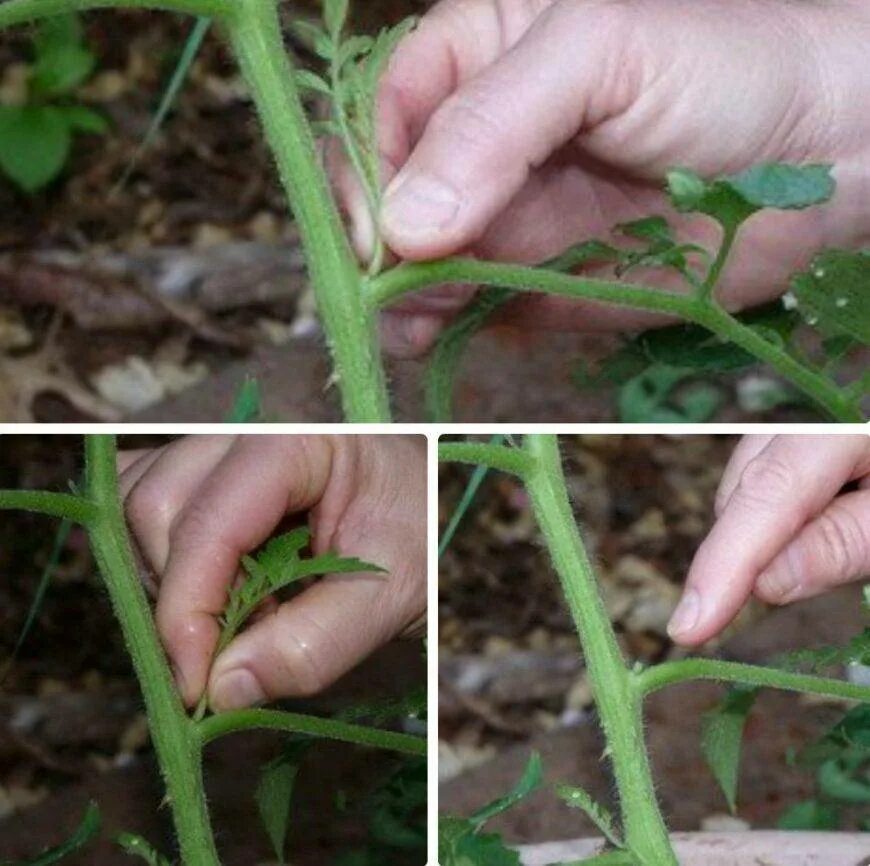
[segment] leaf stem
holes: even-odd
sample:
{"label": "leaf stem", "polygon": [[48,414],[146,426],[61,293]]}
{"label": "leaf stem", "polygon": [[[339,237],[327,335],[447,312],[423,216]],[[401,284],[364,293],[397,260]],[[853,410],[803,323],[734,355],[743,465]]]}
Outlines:
{"label": "leaf stem", "polygon": [[161,10],[197,16],[223,18],[231,13],[234,4],[229,0],[6,0],[0,4],[0,29],[20,24],[24,24],[70,12],[79,12],[107,8],[137,8]]}
{"label": "leaf stem", "polygon": [[737,235],[739,224],[737,225],[727,225],[723,227],[723,235],[721,244],[717,254],[702,284],[696,287],[696,295],[700,300],[707,301],[712,295],[731,252]]}
{"label": "leaf stem", "polygon": [[453,258],[434,262],[404,264],[383,273],[368,282],[368,305],[380,308],[413,291],[445,283],[468,283],[591,300],[623,307],[637,308],[692,322],[706,328],[723,340],[739,346],[764,362],[838,421],[859,424],[864,418],[851,394],[831,380],[805,365],[783,348],[767,340],[759,333],[741,322],[712,300],[626,283],[565,274],[542,268],[473,260],[465,258]]}
{"label": "leaf stem", "polygon": [[277,710],[259,709],[247,709],[214,714],[196,723],[201,742],[205,745],[221,737],[245,730],[262,729],[309,735],[320,738],[330,739],[414,755],[425,755],[427,751],[426,738],[357,725],[335,720]]}
{"label": "leaf stem", "polygon": [[352,422],[386,422],[390,420],[389,396],[377,338],[376,314],[363,301],[363,281],[316,151],[313,135],[296,87],[293,69],[284,46],[275,0],[235,0],[232,14],[223,24],[253,98],[284,187],[296,217],[324,330],[332,353],[346,420]]}
{"label": "leaf stem", "polygon": [[94,503],[83,497],[76,495],[42,491],[0,491],[0,510],[20,510],[65,519],[78,524],[87,525],[97,518],[98,510]]}
{"label": "leaf stem", "polygon": [[482,465],[516,475],[524,479],[535,467],[535,461],[527,452],[521,449],[503,445],[467,442],[448,442],[439,444],[439,460],[457,462],[475,465]]}
{"label": "leaf stem", "polygon": [[855,684],[830,678],[807,675],[777,669],[713,659],[692,658],[678,661],[667,662],[654,666],[634,675],[637,687],[644,696],[671,685],[692,680],[703,679],[731,682],[790,691],[802,692],[870,703],[870,687]]}
{"label": "leaf stem", "polygon": [[89,435],[86,440],[86,489],[98,512],[89,527],[92,548],[131,656],[146,707],[151,736],[165,782],[168,801],[172,810],[182,859],[185,866],[220,866],[206,806],[201,765],[201,744],[195,727],[187,715],[176,689],[133,558],[117,482],[115,437],[103,435]]}
{"label": "leaf stem", "polygon": [[678,866],[656,798],[643,732],[641,697],[623,657],[569,502],[556,435],[530,434],[525,437],[524,447],[533,462],[533,468],[525,475],[525,486],[532,500],[533,510],[558,574],[581,644],[598,712],[608,745],[619,795],[625,844],[641,866]]}

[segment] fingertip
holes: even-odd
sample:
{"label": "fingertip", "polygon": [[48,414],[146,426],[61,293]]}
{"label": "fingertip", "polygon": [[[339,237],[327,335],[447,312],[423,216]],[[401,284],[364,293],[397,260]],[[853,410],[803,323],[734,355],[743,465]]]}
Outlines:
{"label": "fingertip", "polygon": [[252,671],[243,667],[228,670],[213,678],[209,687],[209,705],[216,712],[223,712],[256,706],[266,701],[266,694],[260,681]]}
{"label": "fingertip", "polygon": [[704,641],[698,636],[699,628],[702,624],[703,614],[701,594],[694,588],[688,587],[684,592],[680,601],[673,613],[667,626],[668,635],[677,643],[692,646]]}
{"label": "fingertip", "polygon": [[382,346],[390,356],[400,359],[415,359],[424,355],[431,349],[443,327],[443,321],[441,317],[430,315],[418,315],[386,312],[381,316],[380,329]]}

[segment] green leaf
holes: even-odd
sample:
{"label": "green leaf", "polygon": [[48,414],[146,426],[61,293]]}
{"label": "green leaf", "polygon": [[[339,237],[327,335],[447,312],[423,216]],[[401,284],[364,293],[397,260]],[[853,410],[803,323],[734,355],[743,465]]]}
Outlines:
{"label": "green leaf", "polygon": [[93,134],[105,134],[109,128],[108,123],[104,117],[96,111],[80,105],[71,105],[69,106],[57,106],[58,110],[62,113],[70,129],[79,132]]}
{"label": "green leaf", "polygon": [[145,861],[150,866],[172,866],[170,860],[162,855],[146,840],[142,837],[134,834],[126,833],[122,833],[117,836],[115,841],[126,853]]}
{"label": "green leaf", "polygon": [[677,211],[702,213],[714,218],[728,229],[734,229],[762,208],[801,209],[822,203],[830,198],[835,188],[830,165],[812,165],[800,166],[770,163],[754,166],[739,174],[717,178],[707,182],[691,170],[677,167],[667,173],[667,187],[672,202]]}
{"label": "green leaf", "polygon": [[47,185],[61,173],[69,155],[71,140],[70,127],[62,111],[55,106],[0,106],[0,170],[26,193],[33,193]]}
{"label": "green leaf", "polygon": [[438,861],[441,866],[522,866],[517,852],[506,847],[499,836],[495,834],[484,834],[476,832],[476,825],[467,819],[443,815],[439,820],[439,850]]}
{"label": "green leaf", "polygon": [[34,40],[36,58],[32,67],[30,82],[33,89],[38,95],[49,96],[62,95],[73,90],[90,76],[96,64],[96,57],[83,42],[83,31],[77,17],[73,13],[45,19],[40,25]]}
{"label": "green leaf", "polygon": [[91,801],[78,827],[68,840],[62,844],[46,851],[32,860],[4,864],[4,866],[50,866],[79,851],[89,844],[99,833],[102,825],[99,807]]}
{"label": "green leaf", "polygon": [[323,16],[327,31],[337,39],[340,35],[346,23],[348,14],[349,4],[349,0],[324,0],[323,5]]}
{"label": "green leaf", "polygon": [[804,671],[811,673],[817,673],[827,668],[854,663],[863,664],[870,664],[870,627],[841,646],[824,645],[820,647],[798,650],[780,655],[774,660],[774,665],[787,670]]}
{"label": "green leaf", "polygon": [[331,61],[335,48],[333,41],[327,33],[318,26],[302,18],[296,18],[291,21],[290,28],[304,45],[322,59]]}
{"label": "green leaf", "polygon": [[847,770],[839,761],[833,759],[825,762],[819,769],[817,780],[820,794],[828,799],[854,805],[865,805],[870,803],[870,784],[861,780]]}
{"label": "green leaf", "polygon": [[870,251],[851,251],[832,249],[819,254],[813,261],[808,271],[796,275],[792,278],[791,290],[797,302],[798,308],[808,323],[831,335],[847,335],[866,345],[870,345]]}
{"label": "green leaf", "polygon": [[815,799],[811,799],[794,805],[779,819],[777,826],[784,830],[811,830],[828,831],[840,829],[840,812],[834,805],[822,803]]}
{"label": "green leaf", "polygon": [[305,91],[331,96],[332,92],[330,86],[325,80],[315,73],[309,70],[303,69],[297,69],[295,73],[296,86]]}
{"label": "green leaf", "polygon": [[724,700],[718,708],[704,715],[702,722],[702,751],[706,761],[723,792],[732,813],[736,811],[736,796],[742,739],[747,718],[757,697],[758,689],[753,687],[737,685],[730,688]]}
{"label": "green leaf", "polygon": [[296,779],[301,761],[312,742],[306,739],[290,743],[279,757],[262,768],[255,796],[259,813],[279,863],[284,865],[287,838],[291,811],[291,802]]}
{"label": "green leaf", "polygon": [[702,423],[710,420],[722,403],[723,393],[714,385],[704,382],[692,382],[695,374],[690,370],[654,363],[622,386],[618,398],[619,418],[624,423]]}
{"label": "green leaf", "polygon": [[247,377],[237,393],[230,413],[227,417],[227,423],[243,424],[256,422],[262,420],[262,395],[259,383],[255,378]]}
{"label": "green leaf", "polygon": [[522,776],[513,790],[506,795],[497,799],[476,812],[469,819],[478,829],[493,817],[511,808],[540,787],[543,781],[543,770],[540,754],[534,751],[530,757]]}
{"label": "green leaf", "polygon": [[417,18],[410,17],[389,28],[382,29],[375,38],[364,64],[364,77],[369,94],[374,98],[380,78],[387,67],[390,59],[400,41],[413,30],[417,23]]}
{"label": "green leaf", "polygon": [[596,240],[590,240],[574,245],[559,256],[544,263],[540,267],[565,273],[569,273],[589,263],[605,263],[612,262],[616,263],[622,261],[623,256],[622,252],[612,245]]}
{"label": "green leaf", "polygon": [[624,844],[618,835],[613,817],[610,811],[595,801],[583,788],[566,785],[557,785],[556,791],[557,796],[570,807],[583,810],[611,844],[617,848],[623,848]]}

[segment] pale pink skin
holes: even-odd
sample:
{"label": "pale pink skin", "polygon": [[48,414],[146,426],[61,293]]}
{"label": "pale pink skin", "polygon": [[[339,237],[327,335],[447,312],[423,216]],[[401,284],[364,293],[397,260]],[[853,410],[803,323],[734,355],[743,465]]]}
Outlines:
{"label": "pale pink skin", "polygon": [[[228,710],[286,696],[310,695],[323,689],[377,648],[403,632],[424,614],[426,606],[426,445],[422,436],[188,436],[156,450],[123,453],[119,460],[126,513],[143,557],[159,579],[156,622],[186,704],[193,707],[206,689],[213,709]],[[240,557],[261,545],[288,514],[309,512],[314,553],[332,550],[387,568],[387,575],[343,575],[322,580],[285,604],[272,603],[210,666],[220,631],[217,619],[225,607],[227,589],[237,577]]]}
{"label": "pale pink skin", "polygon": [[[661,190],[667,168],[686,165],[706,176],[735,172],[760,161],[833,162],[839,191],[831,205],[802,212],[765,214],[750,221],[724,276],[720,297],[732,310],[768,301],[784,292],[788,276],[823,246],[857,247],[870,241],[870,69],[865,48],[870,42],[870,4],[865,0],[802,1],[748,0],[441,0],[399,47],[382,84],[379,100],[379,135],[388,186],[382,220],[383,235],[397,258],[419,260],[459,253],[520,262],[540,262],[582,239],[606,236],[615,224],[657,212],[673,217],[685,237],[714,247],[719,233],[707,220],[675,218]],[[427,292],[384,315],[384,337],[388,351],[409,356],[425,352],[443,325],[467,302],[471,288]],[[659,317],[581,302],[536,297],[518,302],[512,313],[528,327],[592,330],[641,328],[663,322]],[[362,256],[371,249],[372,227],[356,182],[333,145],[329,165]],[[654,272],[634,275],[657,285],[677,285],[671,278]]]}
{"label": "pale pink skin", "polygon": [[715,500],[716,521],[691,564],[683,596],[668,629],[677,642],[693,647],[713,637],[726,627],[752,595],[777,606],[813,596],[870,575],[870,436],[863,434],[827,434],[748,435],[741,440],[725,471]]}

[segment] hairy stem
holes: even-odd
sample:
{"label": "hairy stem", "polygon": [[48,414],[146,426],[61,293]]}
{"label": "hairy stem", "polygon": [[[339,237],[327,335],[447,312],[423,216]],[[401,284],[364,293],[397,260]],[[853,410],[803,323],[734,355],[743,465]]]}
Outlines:
{"label": "hairy stem", "polygon": [[43,491],[0,491],[0,510],[21,510],[64,519],[84,525],[90,524],[97,517],[97,508],[93,503],[81,496]]}
{"label": "hairy stem", "polygon": [[870,703],[870,687],[853,684],[848,682],[829,678],[802,674],[777,669],[711,659],[692,658],[683,660],[663,663],[647,669],[635,675],[637,688],[645,695],[671,685],[692,680],[703,679],[730,682],[789,691],[802,692]]}
{"label": "hairy stem", "polygon": [[168,801],[172,810],[182,859],[185,866],[220,866],[206,806],[201,765],[201,742],[193,722],[188,718],[177,691],[153,621],[152,613],[138,574],[132,553],[117,484],[116,445],[112,436],[90,435],[86,441],[87,492],[99,512],[89,525],[92,549],[108,591],[139,681],[148,717],[150,733],[165,782]]}
{"label": "hairy stem", "polygon": [[229,14],[233,6],[232,0],[6,0],[0,4],[0,29],[11,26],[28,23],[66,13],[108,8],[139,8],[169,11],[196,16],[215,18],[222,18]]}
{"label": "hairy stem", "polygon": [[525,451],[514,447],[502,445],[467,442],[448,442],[439,444],[439,460],[457,462],[475,465],[482,465],[516,475],[524,479],[534,466],[534,462]]}
{"label": "hairy stem", "polygon": [[718,252],[702,284],[696,287],[697,295],[701,300],[708,300],[712,295],[731,252],[738,233],[738,226],[725,226],[722,241]]}
{"label": "hairy stem", "polygon": [[414,755],[426,755],[427,741],[422,737],[377,729],[324,718],[276,710],[260,709],[248,709],[222,713],[210,716],[198,722],[197,726],[202,742],[206,744],[218,738],[244,730],[263,729],[310,735],[317,738],[330,739]]}
{"label": "hairy stem", "polygon": [[526,436],[525,448],[534,466],[525,476],[525,486],[532,500],[533,509],[559,577],[582,646],[596,705],[608,745],[619,795],[625,844],[641,866],[678,866],[658,805],[643,735],[641,697],[621,652],[569,502],[556,436],[536,434]]}
{"label": "hairy stem", "polygon": [[223,24],[253,98],[297,222],[323,326],[332,353],[346,420],[352,422],[381,422],[390,420],[389,400],[377,337],[376,313],[363,302],[363,280],[316,152],[314,139],[297,90],[292,67],[283,43],[275,0],[236,0],[233,13]]}
{"label": "hairy stem", "polygon": [[806,366],[781,347],[765,339],[761,334],[742,323],[709,298],[694,297],[632,284],[564,274],[547,269],[458,258],[433,262],[401,265],[383,273],[368,283],[368,304],[380,308],[413,291],[445,283],[468,283],[562,296],[645,310],[695,323],[707,329],[724,341],[737,345],[768,365],[839,422],[859,423],[864,419],[854,397],[831,380]]}

